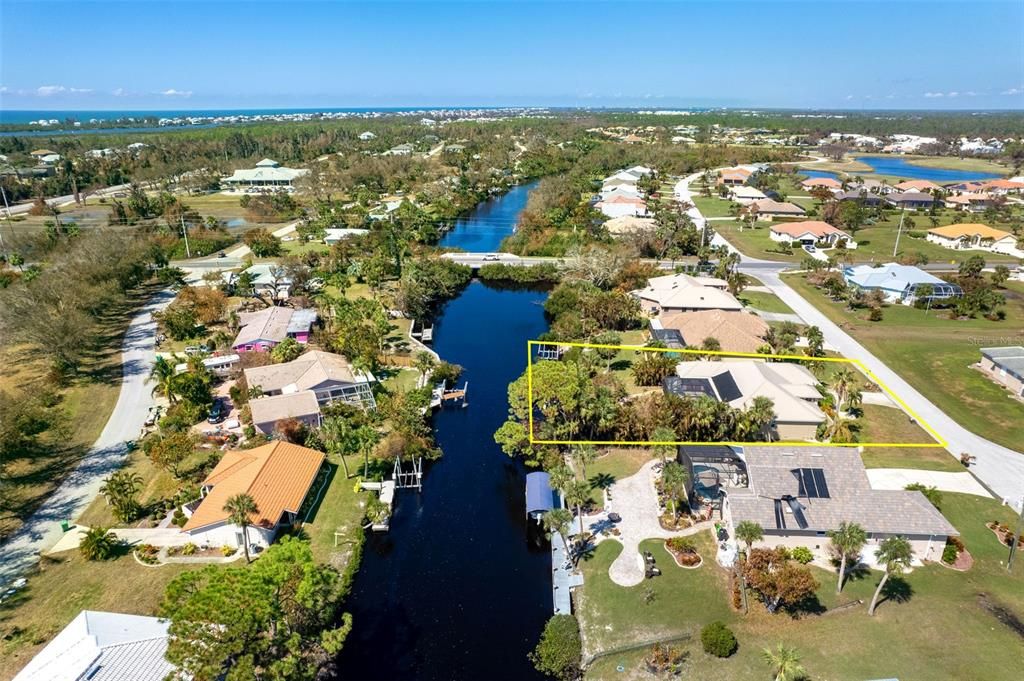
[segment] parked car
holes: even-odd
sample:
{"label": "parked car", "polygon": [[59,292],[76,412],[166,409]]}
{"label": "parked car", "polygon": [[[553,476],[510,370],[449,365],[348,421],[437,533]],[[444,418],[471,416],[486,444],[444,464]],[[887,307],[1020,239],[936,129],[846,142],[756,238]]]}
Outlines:
{"label": "parked car", "polygon": [[224,251],[220,251],[217,256],[219,258],[224,258],[226,257],[226,253]]}
{"label": "parked car", "polygon": [[815,252],[816,248],[813,244],[807,244],[803,246],[803,247],[806,252],[811,253]]}
{"label": "parked car", "polygon": [[500,260],[500,256],[498,254],[490,253],[492,254],[487,254],[483,257],[483,261],[496,261]]}
{"label": "parked car", "polygon": [[221,399],[216,399],[211,408],[207,421],[212,424],[216,424],[225,420],[229,411],[225,402]]}
{"label": "parked car", "polygon": [[195,345],[186,346],[184,350],[185,354],[189,356],[201,354],[205,354],[206,350],[205,346]]}

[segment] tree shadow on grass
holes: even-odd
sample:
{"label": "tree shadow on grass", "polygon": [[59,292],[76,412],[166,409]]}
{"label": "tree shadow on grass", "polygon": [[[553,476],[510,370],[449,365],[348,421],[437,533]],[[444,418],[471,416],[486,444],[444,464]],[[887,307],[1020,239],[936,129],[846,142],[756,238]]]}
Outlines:
{"label": "tree shadow on grass", "polygon": [[633,364],[631,360],[619,360],[611,363],[609,367],[611,371],[619,371],[626,370],[632,367]]}
{"label": "tree shadow on grass", "polygon": [[887,580],[883,589],[877,605],[887,602],[904,603],[910,601],[914,594],[913,587],[908,581],[901,577],[897,576],[892,576]]}
{"label": "tree shadow on grass", "polygon": [[610,488],[618,480],[614,475],[606,473],[600,473],[590,477],[588,481],[592,489],[600,489],[604,490]]}

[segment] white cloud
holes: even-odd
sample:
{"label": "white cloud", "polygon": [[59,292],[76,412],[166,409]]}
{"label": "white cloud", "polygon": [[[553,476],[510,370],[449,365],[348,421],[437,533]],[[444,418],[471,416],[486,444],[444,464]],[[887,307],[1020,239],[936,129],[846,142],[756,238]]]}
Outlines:
{"label": "white cloud", "polygon": [[928,92],[924,93],[924,98],[939,98],[944,97],[944,93],[940,92]]}
{"label": "white cloud", "polygon": [[947,97],[951,98],[955,98],[960,94],[956,91],[952,91],[948,93],[947,92]]}
{"label": "white cloud", "polygon": [[47,97],[67,91],[66,87],[59,85],[45,85],[37,88],[36,94],[41,97]]}
{"label": "white cloud", "polygon": [[192,91],[185,91],[177,90],[172,88],[156,93],[163,96],[172,97],[180,97],[187,98],[192,95]]}
{"label": "white cloud", "polygon": [[75,88],[73,87],[68,89],[69,93],[84,94],[92,93],[94,91],[89,88]]}
{"label": "white cloud", "polygon": [[848,94],[845,98],[847,101],[852,100],[854,99],[854,95],[850,94]]}
{"label": "white cloud", "polygon": [[0,94],[5,94],[10,92],[8,88],[5,86],[0,86]]}
{"label": "white cloud", "polygon": [[1020,87],[1013,87],[1008,89],[1001,92],[1000,94],[1006,96],[1012,96],[1017,95],[1024,94],[1024,88]]}
{"label": "white cloud", "polygon": [[126,96],[128,93],[123,89],[125,88],[118,88],[114,89],[111,93],[113,96],[118,97]]}

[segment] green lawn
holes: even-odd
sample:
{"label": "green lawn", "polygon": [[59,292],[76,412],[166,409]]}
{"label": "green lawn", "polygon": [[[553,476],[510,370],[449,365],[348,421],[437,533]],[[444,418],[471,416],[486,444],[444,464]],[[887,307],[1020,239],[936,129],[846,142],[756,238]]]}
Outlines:
{"label": "green lawn", "polygon": [[799,275],[786,275],[787,283],[849,333],[940,408],[966,428],[986,438],[1008,447],[1020,449],[1024,440],[1024,404],[1011,398],[1005,390],[970,366],[980,360],[979,348],[1009,344],[1024,329],[1024,283],[1008,282],[1003,293],[1007,297],[1006,321],[995,322],[982,318],[967,320],[950,320],[940,311],[926,311],[907,306],[892,305],[885,307],[882,322],[866,322],[863,311],[851,312],[841,303],[834,303]]}
{"label": "green lawn", "polygon": [[692,196],[692,201],[704,217],[728,217],[733,215],[733,209],[736,205],[730,200],[721,198],[716,195],[711,197],[707,197],[694,193]]}
{"label": "green lawn", "polygon": [[764,312],[789,314],[793,312],[791,308],[775,295],[771,293],[752,291],[743,291],[738,298],[743,304]]}
{"label": "green lawn", "polygon": [[[632,588],[617,587],[607,577],[607,569],[622,548],[614,542],[601,543],[583,566],[586,581],[577,601],[589,653],[640,640],[691,634],[694,642],[681,644],[690,654],[679,679],[770,679],[769,669],[760,658],[761,648],[782,642],[797,649],[812,679],[899,678],[904,681],[951,679],[1015,679],[1020,675],[1010,660],[1020,660],[1024,654],[1022,639],[981,606],[982,596],[1023,618],[1024,612],[1023,566],[1019,561],[1010,575],[1004,567],[1006,551],[983,524],[988,519],[1012,520],[1012,513],[991,499],[948,493],[943,495],[943,512],[959,531],[976,562],[971,571],[962,574],[934,564],[917,569],[904,578],[909,590],[908,601],[882,601],[874,618],[865,612],[880,573],[872,572],[852,578],[838,597],[834,592],[835,572],[813,569],[819,583],[818,600],[825,609],[860,598],[866,604],[826,616],[808,615],[794,619],[785,614],[770,615],[754,600],[749,615],[736,614],[728,605],[727,572],[714,564],[710,534],[700,535],[699,548],[706,561],[697,571],[676,568],[658,541],[645,542],[641,549],[653,551],[664,575]],[[726,622],[736,633],[740,650],[724,661],[703,654],[698,641],[700,626],[716,619]],[[605,657],[588,669],[588,679],[632,679],[651,678],[639,668],[644,650]]]}
{"label": "green lawn", "polygon": [[[354,478],[346,479],[340,462],[330,461],[331,473],[328,485],[320,501],[313,506],[303,527],[303,531],[310,539],[314,556],[319,561],[328,563],[343,571],[354,551],[361,547],[363,536],[361,525],[368,492],[356,491]],[[355,477],[361,468],[361,457],[349,456],[347,460],[351,474]]]}
{"label": "green lawn", "polygon": [[294,240],[282,242],[282,247],[286,255],[299,255],[309,253],[328,253],[331,248],[321,241],[303,241],[295,238]]}
{"label": "green lawn", "polygon": [[793,250],[792,254],[783,254],[776,251],[780,244],[770,239],[768,222],[757,222],[753,228],[743,226],[739,221],[716,221],[709,224],[713,229],[745,255],[761,259],[791,262],[798,262],[807,255],[799,248]]}
{"label": "green lawn", "polygon": [[[915,423],[899,408],[875,405],[861,405],[863,416],[857,421],[860,428],[858,441],[865,443],[877,442],[908,443],[931,443],[936,441],[925,430]],[[867,468],[906,468],[958,472],[965,469],[945,448],[913,447],[867,447],[861,456]]]}

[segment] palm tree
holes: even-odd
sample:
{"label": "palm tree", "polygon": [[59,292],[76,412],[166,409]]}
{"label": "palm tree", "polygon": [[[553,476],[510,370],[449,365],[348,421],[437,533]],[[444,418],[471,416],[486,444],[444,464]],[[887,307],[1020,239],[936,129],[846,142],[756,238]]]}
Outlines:
{"label": "palm tree", "polygon": [[677,508],[677,503],[686,499],[686,486],[688,475],[685,467],[679,463],[674,461],[666,464],[663,469],[661,478],[662,482],[663,490],[667,497],[674,517],[678,517]]}
{"label": "palm tree", "polygon": [[590,445],[573,445],[571,451],[572,459],[580,466],[582,478],[585,480],[587,479],[587,473],[586,468],[587,464],[592,462],[597,458],[597,453],[594,447]]}
{"label": "palm tree", "polygon": [[351,452],[353,430],[346,419],[336,416],[325,418],[320,428],[320,436],[328,453],[336,456],[340,459],[346,479],[350,479],[350,472],[347,465],[346,454]]}
{"label": "palm tree", "polygon": [[770,443],[772,436],[772,425],[776,417],[774,406],[774,402],[770,398],[763,396],[757,396],[753,400],[746,412],[752,427],[759,435],[763,434]]}
{"label": "palm tree", "polygon": [[567,538],[572,520],[572,514],[568,509],[562,508],[556,508],[545,513],[542,518],[543,525],[546,532],[550,535],[556,532],[561,538],[564,545],[568,551],[569,543]]}
{"label": "palm tree", "polygon": [[831,381],[831,387],[836,393],[837,398],[836,403],[837,418],[842,409],[843,404],[847,401],[849,391],[856,383],[856,377],[853,371],[847,367],[836,372]]}
{"label": "palm tree", "polygon": [[119,542],[115,534],[107,528],[101,527],[95,527],[89,529],[82,537],[79,546],[80,553],[89,561],[104,560],[112,556]]}
{"label": "palm tree", "polygon": [[566,465],[560,465],[549,471],[549,480],[552,488],[564,491],[569,483],[575,479],[573,472]]}
{"label": "palm tree", "polygon": [[753,542],[760,541],[763,537],[763,529],[760,524],[753,521],[742,521],[736,525],[734,532],[736,538],[745,543],[747,547],[747,554],[749,557]]}
{"label": "palm tree", "polygon": [[415,354],[414,364],[415,368],[419,371],[422,377],[424,385],[426,384],[428,375],[433,371],[437,363],[435,357],[430,353],[426,351],[422,351]]}
{"label": "palm tree", "polygon": [[795,681],[805,677],[806,673],[800,662],[800,658],[796,650],[780,643],[775,650],[764,648],[762,652],[763,659],[772,668],[775,675],[775,681]]}
{"label": "palm tree", "polygon": [[368,474],[368,455],[380,439],[380,435],[372,426],[363,425],[355,429],[352,434],[353,442],[357,451],[361,451],[364,458],[364,466],[363,475],[365,478]]}
{"label": "palm tree", "polygon": [[567,483],[564,493],[567,503],[574,507],[579,518],[579,532],[581,536],[581,542],[584,531],[582,507],[587,503],[591,489],[590,484],[582,480],[575,480]]}
{"label": "palm tree", "polygon": [[232,496],[227,499],[223,508],[229,515],[229,521],[242,529],[243,545],[247,562],[251,562],[249,551],[249,546],[247,530],[251,516],[259,512],[257,505],[253,497],[246,493],[240,493]]}
{"label": "palm tree", "polygon": [[827,533],[832,543],[840,553],[840,565],[837,584],[837,593],[841,592],[846,571],[847,559],[848,555],[858,555],[867,541],[866,531],[857,523],[842,521],[836,529]]}
{"label": "palm tree", "polygon": [[823,355],[823,350],[824,338],[823,333],[819,327],[815,326],[810,326],[806,333],[806,338],[808,342],[807,354],[813,357],[817,357]]}
{"label": "palm tree", "polygon": [[890,575],[894,573],[902,573],[910,564],[913,558],[913,549],[909,541],[901,536],[894,536],[883,540],[875,554],[879,563],[884,565],[885,571],[872,598],[868,613],[873,616],[876,608],[878,599]]}
{"label": "palm tree", "polygon": [[141,475],[124,471],[116,471],[104,480],[99,492],[106,497],[108,503],[114,507],[114,513],[121,522],[128,522],[137,517],[140,507],[135,497],[142,487],[144,481]]}
{"label": "palm tree", "polygon": [[[660,426],[651,433],[651,441],[656,442],[676,442],[678,438],[674,430],[664,426]],[[656,445],[663,467],[667,462],[670,455],[674,460],[676,453],[676,445]]]}
{"label": "palm tree", "polygon": [[[176,402],[175,384],[176,372],[175,364],[170,361],[164,356],[157,356],[150,373],[149,380],[156,383],[152,394],[162,393],[172,405]],[[176,357],[172,356],[175,361]]]}

